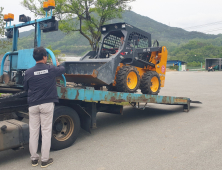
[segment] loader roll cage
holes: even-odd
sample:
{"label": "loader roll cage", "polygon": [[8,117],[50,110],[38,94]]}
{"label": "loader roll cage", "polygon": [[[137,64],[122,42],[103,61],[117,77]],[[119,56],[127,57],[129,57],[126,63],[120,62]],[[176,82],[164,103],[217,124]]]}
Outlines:
{"label": "loader roll cage", "polygon": [[[112,31],[103,38],[103,42],[101,46],[101,50],[99,54],[99,58],[108,58],[117,52],[118,52],[118,50],[122,49],[124,45],[125,39],[125,37],[122,31]],[[121,42],[121,38],[123,38],[123,42]]]}
{"label": "loader roll cage", "polygon": [[[117,24],[113,24],[105,25],[101,27],[102,39],[101,45],[96,53],[87,54],[88,56],[89,57],[84,56],[81,60],[88,59],[103,59],[112,58],[116,57],[119,51],[133,51],[143,49],[151,48],[151,34],[132,26],[126,23],[115,23]],[[121,40],[122,36],[124,38],[122,43]],[[132,57],[132,61],[134,56]]]}

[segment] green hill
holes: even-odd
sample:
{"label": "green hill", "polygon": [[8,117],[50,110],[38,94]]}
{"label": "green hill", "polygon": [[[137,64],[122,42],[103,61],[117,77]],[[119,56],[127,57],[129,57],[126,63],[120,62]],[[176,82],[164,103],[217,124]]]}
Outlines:
{"label": "green hill", "polygon": [[218,37],[220,38],[216,38],[212,43],[212,40],[205,40],[199,41],[193,40],[186,44],[180,46],[176,48],[172,51],[170,53],[170,59],[173,59],[185,61],[189,63],[189,65],[194,66],[198,66],[202,65],[199,63],[203,63],[205,62],[205,58],[222,58],[222,37]]}

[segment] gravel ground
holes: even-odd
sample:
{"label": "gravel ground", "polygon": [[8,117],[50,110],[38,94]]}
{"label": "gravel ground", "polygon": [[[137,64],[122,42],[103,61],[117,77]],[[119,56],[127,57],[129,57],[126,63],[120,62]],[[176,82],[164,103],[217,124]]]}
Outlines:
{"label": "gravel ground", "polygon": [[[203,102],[203,105],[193,104],[192,103],[190,113],[182,112],[182,106],[176,106],[151,104],[143,111],[137,110],[130,107],[125,107],[123,116],[101,113],[98,114],[97,129],[92,130],[92,135],[82,130],[78,138],[74,145],[66,149],[51,152],[51,157],[55,158],[54,164],[44,169],[62,170],[125,170],[221,170],[222,164],[221,158],[222,156],[222,140],[221,125],[222,119],[221,108],[222,94],[221,96],[222,86],[222,72],[168,72],[166,76],[166,82],[165,87],[161,89],[160,95],[186,97]],[[30,164],[29,157],[30,157],[28,147],[24,149],[16,152],[11,150],[0,152],[0,170],[21,170],[40,169],[40,166],[32,168]]]}

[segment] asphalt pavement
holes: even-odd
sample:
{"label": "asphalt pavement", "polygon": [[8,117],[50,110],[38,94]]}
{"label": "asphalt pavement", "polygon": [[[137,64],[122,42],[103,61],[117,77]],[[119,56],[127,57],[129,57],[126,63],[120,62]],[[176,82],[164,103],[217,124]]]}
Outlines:
{"label": "asphalt pavement", "polygon": [[[195,101],[200,101],[204,104],[191,104],[190,113],[183,112],[182,106],[178,106],[151,104],[143,111],[134,109],[128,106],[124,108],[124,115],[122,116],[105,113],[98,113],[97,120],[97,129],[92,130],[92,135],[81,129],[78,139],[71,147],[58,151],[51,151],[51,157],[54,158],[54,163],[46,169],[53,170],[222,170],[222,132],[221,128],[222,120],[222,92],[222,72],[167,72],[165,87],[161,89],[160,95],[187,97]],[[0,152],[0,170],[20,170],[41,169],[40,166],[36,167],[31,167],[29,156],[30,158],[28,147],[23,150],[16,151],[10,150]]]}

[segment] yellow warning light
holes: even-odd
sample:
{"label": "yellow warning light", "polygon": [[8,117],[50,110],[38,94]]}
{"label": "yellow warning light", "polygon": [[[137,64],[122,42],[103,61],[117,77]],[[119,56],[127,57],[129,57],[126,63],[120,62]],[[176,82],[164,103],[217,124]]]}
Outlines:
{"label": "yellow warning light", "polygon": [[13,21],[14,19],[14,14],[8,13],[9,14],[5,14],[4,17],[4,21]]}
{"label": "yellow warning light", "polygon": [[8,14],[5,14],[4,17],[4,21],[8,21]]}
{"label": "yellow warning light", "polygon": [[8,13],[8,15],[9,21],[13,21],[14,19],[14,14],[10,13]]}
{"label": "yellow warning light", "polygon": [[47,11],[51,10],[49,8],[48,2],[43,2],[43,10]]}
{"label": "yellow warning light", "polygon": [[53,0],[48,0],[48,7],[51,9],[55,9],[55,1]]}

